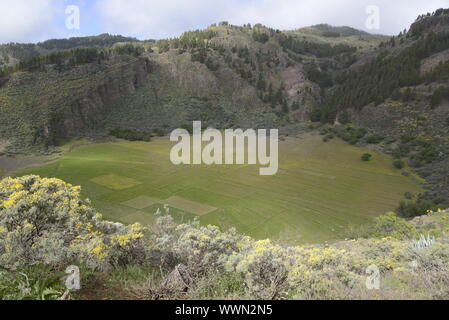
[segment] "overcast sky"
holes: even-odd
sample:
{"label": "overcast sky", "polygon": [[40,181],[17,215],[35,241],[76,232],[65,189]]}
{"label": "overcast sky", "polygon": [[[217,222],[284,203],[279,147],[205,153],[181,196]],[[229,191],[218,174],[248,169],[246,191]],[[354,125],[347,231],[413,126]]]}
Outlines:
{"label": "overcast sky", "polygon": [[[13,42],[37,42],[52,38],[93,35],[104,33],[118,34],[136,37],[140,39],[157,39],[178,36],[184,31],[204,28],[213,23],[225,20],[233,24],[241,25],[247,23],[261,23],[277,29],[292,29],[322,23],[326,23],[338,26],[345,25],[375,33],[391,35],[397,34],[412,23],[419,14],[430,12],[442,7],[449,7],[449,0],[0,0],[0,43]],[[367,28],[366,22],[374,12],[367,13],[367,9],[373,6],[379,8],[379,29]],[[76,10],[66,12],[68,5],[79,7],[80,17],[79,30],[76,25]],[[67,18],[69,23],[67,28]]]}

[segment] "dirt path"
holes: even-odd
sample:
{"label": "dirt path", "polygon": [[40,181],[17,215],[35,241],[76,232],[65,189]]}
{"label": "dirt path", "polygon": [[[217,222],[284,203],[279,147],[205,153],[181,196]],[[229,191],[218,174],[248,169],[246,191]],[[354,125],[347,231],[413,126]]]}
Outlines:
{"label": "dirt path", "polygon": [[13,156],[15,157],[7,156],[0,156],[0,177],[10,175],[19,170],[25,169],[25,168],[37,166],[56,160],[58,157],[56,154],[51,156]]}
{"label": "dirt path", "polygon": [[[0,155],[0,178],[8,176],[13,174],[18,171],[25,169],[43,165],[57,160],[63,155],[74,150],[75,149],[85,145],[91,144],[92,142],[83,139],[81,140],[76,140],[65,145],[57,148],[60,152],[49,155],[22,155],[12,156]],[[2,147],[7,145],[4,141],[0,141],[0,152]]]}

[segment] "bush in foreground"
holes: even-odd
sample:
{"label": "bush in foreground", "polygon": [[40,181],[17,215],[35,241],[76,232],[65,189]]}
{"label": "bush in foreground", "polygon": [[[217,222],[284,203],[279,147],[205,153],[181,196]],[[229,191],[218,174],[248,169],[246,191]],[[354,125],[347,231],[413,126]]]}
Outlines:
{"label": "bush in foreground", "polygon": [[143,248],[141,241],[143,237],[143,228],[139,225],[125,226],[104,221],[99,213],[89,206],[89,202],[80,200],[80,189],[57,179],[49,179],[36,176],[27,176],[20,178],[5,178],[0,183],[0,266],[13,270],[27,266],[40,264],[57,266],[82,263],[94,269],[106,269],[110,266],[132,262],[139,259],[139,255]]}

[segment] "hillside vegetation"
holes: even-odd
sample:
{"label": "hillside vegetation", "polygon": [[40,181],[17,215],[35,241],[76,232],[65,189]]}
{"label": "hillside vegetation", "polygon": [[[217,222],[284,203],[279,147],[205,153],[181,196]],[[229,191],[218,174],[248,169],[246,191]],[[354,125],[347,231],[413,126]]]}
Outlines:
{"label": "hillside vegetation", "polygon": [[[112,129],[127,129],[149,132],[156,131],[168,132],[174,128],[188,124],[193,120],[200,119],[208,125],[220,128],[236,127],[279,127],[294,119],[307,119],[307,110],[320,104],[322,99],[319,88],[315,82],[322,64],[341,68],[352,60],[351,56],[359,49],[347,43],[318,41],[258,25],[240,27],[221,23],[202,30],[187,32],[178,38],[153,42],[106,35],[95,37],[51,40],[35,45],[10,44],[0,47],[0,54],[16,59],[0,72],[1,129],[0,136],[10,142],[9,152],[28,152],[32,150],[51,150],[61,139],[83,136],[98,138],[106,135]],[[363,34],[365,41],[377,43],[379,37]],[[353,37],[343,33],[342,38]]]}
{"label": "hillside vegetation", "polygon": [[137,39],[120,36],[115,36],[107,34],[103,34],[98,36],[65,39],[52,39],[40,43],[34,44],[8,43],[9,44],[0,45],[0,67],[9,66],[13,66],[21,62],[27,61],[39,56],[61,51],[87,47],[98,47],[102,48],[111,47],[116,44],[133,42],[138,40]]}
{"label": "hillside vegetation", "polygon": [[[391,154],[399,160],[407,163],[422,177],[426,179],[426,192],[421,195],[415,205],[403,205],[403,214],[413,215],[414,206],[420,211],[425,207],[429,209],[433,206],[446,207],[449,203],[449,186],[447,178],[449,174],[449,164],[447,158],[449,151],[449,106],[446,93],[448,86],[449,58],[447,54],[449,47],[449,38],[448,11],[442,9],[430,14],[420,16],[408,31],[401,32],[399,36],[391,38],[388,42],[382,43],[374,55],[357,63],[348,70],[335,76],[335,85],[326,89],[326,104],[311,114],[317,121],[334,123],[335,119],[342,123],[353,122],[370,132],[363,137],[349,137],[350,143],[378,143],[385,152]],[[338,130],[338,135],[342,134],[342,130]]]}

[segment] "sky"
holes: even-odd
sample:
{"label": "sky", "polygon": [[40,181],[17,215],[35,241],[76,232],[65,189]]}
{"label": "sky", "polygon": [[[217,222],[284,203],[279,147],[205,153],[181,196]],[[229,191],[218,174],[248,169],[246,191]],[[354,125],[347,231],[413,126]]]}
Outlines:
{"label": "sky", "polygon": [[185,31],[204,28],[214,23],[226,21],[236,25],[261,23],[270,27],[283,30],[292,29],[323,23],[339,26],[345,25],[377,34],[394,35],[409,27],[419,14],[432,12],[439,8],[449,8],[449,0],[236,0],[0,0],[0,43],[17,42],[37,42],[55,38],[95,35],[103,33],[117,34],[144,39],[159,39],[179,36]]}

